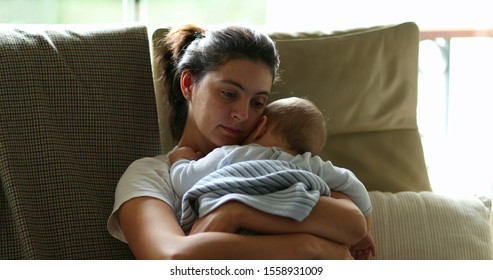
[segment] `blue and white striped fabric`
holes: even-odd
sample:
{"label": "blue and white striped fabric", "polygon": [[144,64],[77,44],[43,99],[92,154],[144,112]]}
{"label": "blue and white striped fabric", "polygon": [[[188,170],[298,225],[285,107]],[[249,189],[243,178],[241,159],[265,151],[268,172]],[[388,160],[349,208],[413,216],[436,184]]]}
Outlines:
{"label": "blue and white striped fabric", "polygon": [[291,218],[300,221],[306,218],[319,199],[320,195],[329,196],[330,190],[327,184],[319,177],[288,162],[277,160],[255,160],[235,163],[215,171],[203,178],[192,187],[183,197],[182,206],[181,226],[185,232],[190,230],[195,219],[204,216],[226,202],[233,200],[239,201],[249,206],[268,213]]}

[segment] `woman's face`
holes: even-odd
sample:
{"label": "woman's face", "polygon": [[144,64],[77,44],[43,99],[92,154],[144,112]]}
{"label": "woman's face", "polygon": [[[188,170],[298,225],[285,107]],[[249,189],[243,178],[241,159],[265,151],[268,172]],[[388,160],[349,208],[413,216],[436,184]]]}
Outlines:
{"label": "woman's face", "polygon": [[190,137],[190,139],[184,139],[188,144],[205,153],[219,146],[240,144],[255,128],[267,102],[272,86],[273,76],[268,66],[263,62],[246,59],[237,59],[229,62],[218,70],[209,72],[198,82],[192,82],[190,87],[189,104],[189,113],[185,130],[184,137]]}

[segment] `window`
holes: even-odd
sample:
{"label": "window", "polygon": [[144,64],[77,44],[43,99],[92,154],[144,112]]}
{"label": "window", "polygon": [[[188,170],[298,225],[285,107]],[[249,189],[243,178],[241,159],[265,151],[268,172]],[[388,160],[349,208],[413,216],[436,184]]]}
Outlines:
{"label": "window", "polygon": [[221,0],[189,0],[185,1],[181,0],[0,0],[1,7],[0,14],[0,23],[33,23],[50,24],[65,23],[69,24],[90,23],[141,22],[153,26],[169,26],[175,24],[193,22],[199,24],[220,24],[226,22],[230,22],[261,25],[265,24],[266,10],[266,0],[235,1]]}
{"label": "window", "polygon": [[457,195],[466,194],[476,194],[491,195],[493,191],[493,165],[491,160],[493,155],[493,112],[491,108],[493,104],[493,84],[491,77],[493,38],[489,37],[455,37],[450,38],[439,38],[435,40],[425,40],[421,42],[420,53],[420,61],[418,123],[421,133],[431,182],[435,192]]}
{"label": "window", "polygon": [[172,24],[182,23],[211,24],[221,24],[227,22],[242,23],[252,25],[261,25],[265,24],[266,12],[266,0],[233,1],[221,0],[210,0],[206,1],[198,0],[151,0],[141,1],[141,20],[146,22],[152,26],[168,26]]}
{"label": "window", "polygon": [[66,23],[70,24],[93,23],[107,23],[120,22],[123,20],[122,13],[123,0],[30,0],[0,0],[1,9],[0,12],[0,23],[41,24],[47,24]]}

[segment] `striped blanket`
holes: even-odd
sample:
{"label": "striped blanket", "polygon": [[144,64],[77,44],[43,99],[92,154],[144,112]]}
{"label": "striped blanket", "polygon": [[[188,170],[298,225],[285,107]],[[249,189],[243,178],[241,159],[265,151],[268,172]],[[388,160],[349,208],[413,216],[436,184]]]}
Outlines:
{"label": "striped blanket", "polygon": [[288,162],[277,160],[257,160],[235,163],[217,170],[206,176],[196,183],[184,196],[182,202],[182,209],[181,226],[186,233],[190,230],[195,219],[204,216],[221,205],[232,200],[238,201],[257,209],[272,214],[291,218],[300,221],[306,218],[319,199],[320,195],[329,196],[330,190],[326,183],[319,177]]}

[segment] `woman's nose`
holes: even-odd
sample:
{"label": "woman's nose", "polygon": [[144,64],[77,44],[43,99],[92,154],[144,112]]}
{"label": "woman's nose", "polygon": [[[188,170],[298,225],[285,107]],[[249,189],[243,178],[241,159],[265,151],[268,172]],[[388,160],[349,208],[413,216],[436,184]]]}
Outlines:
{"label": "woman's nose", "polygon": [[238,105],[234,107],[232,111],[232,118],[238,121],[243,121],[248,119],[248,105],[242,104],[236,104]]}

